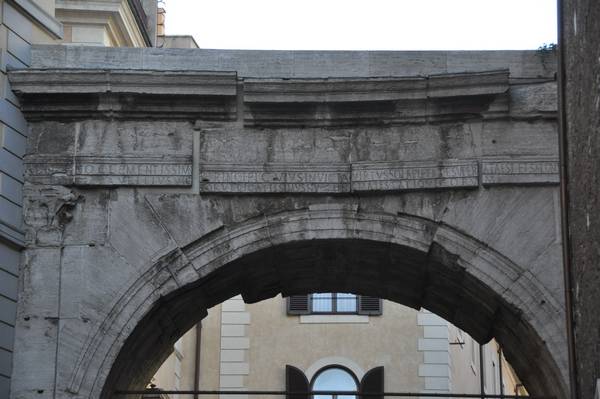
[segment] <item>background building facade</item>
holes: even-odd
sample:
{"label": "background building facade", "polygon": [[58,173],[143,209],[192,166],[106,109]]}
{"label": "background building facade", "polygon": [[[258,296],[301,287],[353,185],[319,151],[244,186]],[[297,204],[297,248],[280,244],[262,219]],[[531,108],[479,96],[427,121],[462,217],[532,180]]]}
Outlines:
{"label": "background building facade", "polygon": [[501,394],[501,380],[504,394],[525,394],[517,377],[500,353],[496,341],[481,346],[468,335],[445,320],[425,310],[418,311],[389,301],[379,301],[365,310],[355,296],[333,297],[329,293],[313,296],[307,307],[302,296],[292,298],[292,305],[280,296],[253,304],[245,304],[240,296],[234,297],[210,309],[206,318],[182,337],[173,348],[173,352],[150,382],[163,390],[294,390],[286,384],[286,366],[291,365],[301,371],[312,386],[320,372],[326,368],[340,366],[350,372],[360,382],[369,370],[383,366],[384,389],[389,392],[480,393],[481,374],[480,353],[482,349],[484,393]]}

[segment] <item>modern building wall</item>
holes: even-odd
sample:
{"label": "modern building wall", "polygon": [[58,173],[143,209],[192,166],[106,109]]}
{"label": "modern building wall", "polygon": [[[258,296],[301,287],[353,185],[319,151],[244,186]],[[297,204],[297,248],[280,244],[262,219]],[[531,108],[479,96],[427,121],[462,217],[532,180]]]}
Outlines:
{"label": "modern building wall", "polygon": [[179,390],[189,390],[194,389],[195,362],[197,353],[196,350],[196,328],[192,328],[178,340],[174,346],[172,353],[157,372],[150,384],[160,383]]}
{"label": "modern building wall", "polygon": [[27,68],[31,62],[30,47],[32,43],[48,42],[62,37],[62,26],[54,17],[54,0],[0,0],[1,21],[0,26],[0,222],[0,398],[8,398],[12,368],[12,359],[20,258],[20,252],[25,240],[22,223],[22,208],[23,164],[22,159],[26,151],[27,127],[25,120],[19,109],[19,103],[11,90],[5,73],[12,68]]}
{"label": "modern building wall", "polygon": [[[201,341],[201,364],[199,370],[200,390],[285,390],[285,366],[289,364],[303,371],[309,381],[321,367],[336,364],[346,366],[360,378],[373,367],[384,366],[385,390],[391,392],[463,393],[479,394],[481,370],[479,364],[480,345],[467,334],[440,317],[425,310],[418,311],[389,301],[383,301],[383,314],[379,316],[353,315],[291,315],[287,314],[286,301],[281,296],[249,305],[238,295],[209,310],[208,315],[202,322]],[[193,375],[194,370],[181,370],[176,360],[194,357],[197,349],[185,345],[188,335],[195,335],[195,327],[181,339],[187,351],[181,352],[176,348],[151,381],[161,389],[195,389],[191,377],[186,384],[175,384],[176,375]],[[484,391],[489,394],[500,394],[500,359],[496,341],[484,345]],[[503,358],[504,392],[511,395],[519,381]],[[246,399],[240,395],[237,399]]]}
{"label": "modern building wall", "polygon": [[252,322],[248,326],[248,334],[250,342],[248,355],[249,373],[246,379],[246,388],[251,389],[285,389],[285,365],[289,364],[302,370],[309,379],[320,367],[338,363],[351,369],[350,365],[355,364],[357,377],[361,378],[363,374],[375,367],[384,366],[386,389],[391,391],[405,389],[419,390],[424,388],[417,372],[424,356],[417,350],[418,342],[416,338],[420,333],[421,329],[416,322],[418,311],[386,301],[383,302],[383,314],[379,316],[355,315],[313,315],[291,316],[286,314],[285,300],[279,296],[271,300],[264,301],[248,306]]}

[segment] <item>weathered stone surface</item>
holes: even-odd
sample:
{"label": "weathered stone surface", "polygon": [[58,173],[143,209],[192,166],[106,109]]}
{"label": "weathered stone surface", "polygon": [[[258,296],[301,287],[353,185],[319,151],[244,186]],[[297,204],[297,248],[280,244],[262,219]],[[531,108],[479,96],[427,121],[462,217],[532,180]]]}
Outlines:
{"label": "weathered stone surface", "polygon": [[192,157],[168,158],[133,157],[127,158],[95,157],[75,157],[74,185],[99,185],[110,186],[114,185],[129,186],[188,186],[192,184]]}
{"label": "weathered stone surface", "polygon": [[[310,291],[353,292],[384,297],[417,308],[423,306],[453,322],[482,342],[496,335],[531,393],[566,397],[560,248],[557,224],[557,154],[554,99],[548,99],[554,70],[531,52],[467,53],[236,52],[54,48],[37,49],[33,59],[39,68],[76,65],[79,71],[23,71],[12,77],[32,126],[26,158],[26,224],[28,245],[19,314],[38,317],[19,321],[25,339],[16,343],[15,370],[31,373],[43,366],[40,383],[24,376],[15,379],[15,398],[32,399],[38,386],[60,398],[109,398],[115,388],[143,387],[172,344],[191,325],[206,314],[206,308],[240,293],[246,301]],[[162,62],[167,69],[237,70],[237,74],[151,71]]]}
{"label": "weathered stone surface", "polygon": [[[192,161],[193,143],[191,124],[175,122],[171,123],[157,122],[153,125],[146,122],[116,124],[113,122],[91,121],[71,124],[49,123],[46,127],[35,123],[31,139],[36,152],[25,157],[25,173],[30,181],[37,183],[88,186],[192,186]],[[56,144],[51,138],[58,134],[63,144]],[[161,129],[162,135],[155,135],[152,130],[152,126]]]}
{"label": "weathered stone surface", "polygon": [[478,187],[478,164],[474,161],[444,161],[442,162],[418,162],[396,163],[357,163],[352,165],[352,191],[384,191],[451,188]]}
{"label": "weathered stone surface", "polygon": [[[31,69],[26,71],[16,71],[12,73],[10,79],[13,90],[24,102],[22,110],[29,120],[70,119],[82,118],[88,115],[96,115],[101,117],[154,118],[160,115],[163,119],[190,118],[198,118],[220,120],[230,120],[236,118],[236,92],[237,78],[235,72],[197,72],[116,70],[107,69],[97,70],[65,70]],[[162,98],[162,102],[145,102],[145,95],[154,95]]]}
{"label": "weathered stone surface", "polygon": [[538,158],[533,158],[529,159],[525,158],[501,158],[499,159],[486,159],[482,161],[482,182],[484,185],[505,184],[523,184],[534,183],[541,184],[545,183],[552,184],[559,184],[559,164],[558,159]]}
{"label": "weathered stone surface", "polygon": [[598,310],[600,302],[600,268],[598,262],[600,243],[600,193],[597,188],[600,182],[600,134],[600,116],[598,111],[600,106],[600,27],[596,22],[600,16],[600,10],[593,0],[561,1],[559,13],[561,26],[559,44],[561,54],[562,98],[564,123],[561,159],[565,166],[563,189],[565,214],[564,227],[568,227],[567,248],[570,266],[567,270],[570,274],[572,309],[572,323],[575,345],[573,378],[576,385],[576,395],[582,399],[591,399],[598,395],[598,380],[600,376],[600,314]]}
{"label": "weathered stone surface", "polygon": [[32,68],[78,68],[95,69],[99,68],[122,69],[235,71],[242,77],[293,77],[297,78],[410,76],[492,70],[509,69],[513,77],[540,77],[553,78],[556,71],[556,54],[542,54],[532,51],[412,51],[407,52],[377,51],[354,52],[350,51],[250,51],[240,50],[132,49],[50,46],[38,45],[32,47]]}
{"label": "weathered stone surface", "polygon": [[207,72],[171,71],[167,72],[131,70],[116,70],[108,69],[104,70],[50,69],[29,69],[11,73],[11,81],[17,94],[36,93],[94,93],[103,92],[137,94],[197,95],[232,96],[236,95],[236,83],[237,77],[235,72]]}
{"label": "weathered stone surface", "polygon": [[351,191],[350,178],[350,164],[343,165],[279,164],[247,165],[217,164],[202,164],[200,174],[200,192],[232,193],[346,193]]}

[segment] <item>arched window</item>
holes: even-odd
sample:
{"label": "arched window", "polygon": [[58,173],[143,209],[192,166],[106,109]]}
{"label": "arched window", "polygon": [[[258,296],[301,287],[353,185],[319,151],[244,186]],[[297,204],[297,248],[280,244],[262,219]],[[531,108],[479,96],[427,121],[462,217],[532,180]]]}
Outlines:
{"label": "arched window", "polygon": [[[341,366],[329,366],[316,373],[311,383],[311,391],[343,391],[354,392],[358,391],[358,380],[351,371]],[[313,395],[313,399],[356,399],[356,395]]]}

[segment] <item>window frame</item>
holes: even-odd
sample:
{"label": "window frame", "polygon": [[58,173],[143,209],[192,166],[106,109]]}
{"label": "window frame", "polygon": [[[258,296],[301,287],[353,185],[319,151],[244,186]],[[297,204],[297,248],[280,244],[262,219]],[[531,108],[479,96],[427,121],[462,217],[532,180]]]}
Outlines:
{"label": "window frame", "polygon": [[[325,366],[321,368],[313,375],[309,384],[310,394],[310,399],[314,399],[314,395],[313,393],[314,389],[314,385],[318,377],[324,372],[330,369],[340,369],[349,374],[353,378],[355,385],[355,392],[360,392],[361,381],[357,377],[352,370],[345,366],[337,364],[331,364]],[[337,395],[326,395],[331,397],[331,399],[337,399]],[[355,399],[358,399],[359,395],[347,395],[350,396],[355,396]]]}
{"label": "window frame", "polygon": [[[308,294],[309,298],[309,313],[307,314],[314,315],[358,315],[360,311],[360,304],[359,300],[360,295],[354,294],[355,306],[355,311],[338,311],[337,308],[338,297],[336,296],[340,293],[335,292],[333,293],[314,293]],[[313,298],[314,294],[332,294],[331,303],[331,311],[315,311],[313,305]],[[342,294],[352,294],[350,293],[341,293]],[[318,373],[322,372],[319,369]]]}
{"label": "window frame", "polygon": [[359,294],[352,294],[357,296],[357,308],[356,312],[340,312],[336,313],[328,312],[312,312],[311,295],[313,294],[293,294],[286,297],[286,309],[287,315],[294,316],[312,315],[317,316],[327,316],[331,315],[336,316],[350,316],[354,315],[367,316],[381,316],[383,313],[383,300],[380,298],[372,297]]}

